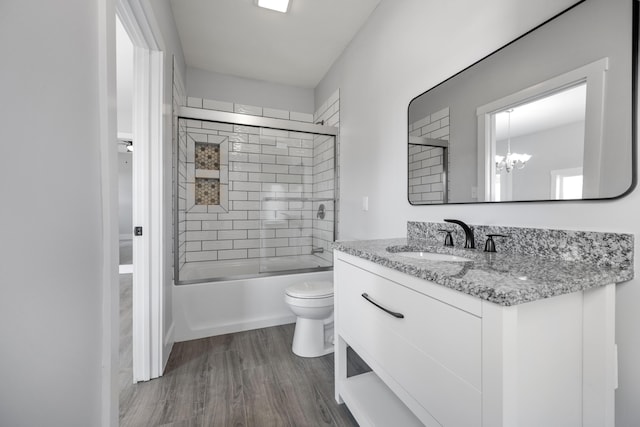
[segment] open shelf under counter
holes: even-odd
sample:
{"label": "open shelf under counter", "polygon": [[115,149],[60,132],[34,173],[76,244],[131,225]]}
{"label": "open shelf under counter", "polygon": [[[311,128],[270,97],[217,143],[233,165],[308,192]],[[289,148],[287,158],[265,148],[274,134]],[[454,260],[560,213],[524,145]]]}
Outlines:
{"label": "open shelf under counter", "polygon": [[369,372],[340,380],[341,396],[351,412],[361,427],[387,426],[424,427],[420,421],[374,372]]}

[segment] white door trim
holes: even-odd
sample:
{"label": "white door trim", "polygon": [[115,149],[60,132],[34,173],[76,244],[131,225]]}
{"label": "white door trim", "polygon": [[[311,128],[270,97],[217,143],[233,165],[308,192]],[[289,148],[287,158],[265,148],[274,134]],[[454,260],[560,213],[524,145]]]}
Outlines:
{"label": "white door trim", "polygon": [[116,5],[117,14],[134,45],[133,138],[134,142],[133,167],[133,225],[143,227],[143,236],[135,236],[133,240],[134,267],[133,272],[133,382],[144,381],[161,376],[163,368],[163,326],[165,251],[163,179],[163,119],[162,115],[163,101],[163,54],[159,36],[148,8],[139,0],[117,0]]}
{"label": "white door trim", "polygon": [[150,166],[150,192],[151,196],[149,213],[150,219],[149,227],[150,245],[149,249],[150,259],[150,274],[149,297],[151,302],[150,307],[150,331],[151,359],[150,374],[151,378],[160,377],[163,372],[165,358],[163,354],[164,346],[164,299],[165,257],[166,239],[164,223],[165,219],[164,178],[163,159],[165,158],[164,145],[163,118],[163,71],[164,53],[160,51],[150,51],[149,62],[151,71],[149,84],[150,88],[149,113],[152,119],[150,123],[150,140],[152,144],[149,154]]}

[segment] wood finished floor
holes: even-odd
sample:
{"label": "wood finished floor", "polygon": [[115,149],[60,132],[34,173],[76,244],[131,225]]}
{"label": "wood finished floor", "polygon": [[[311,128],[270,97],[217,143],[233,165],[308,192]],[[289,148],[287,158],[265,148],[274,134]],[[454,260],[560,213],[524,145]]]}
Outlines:
{"label": "wood finished floor", "polygon": [[[230,334],[174,344],[163,378],[131,385],[131,274],[121,275],[120,426],[170,426],[174,427],[227,426],[265,427],[274,426],[310,427],[331,426],[358,426],[345,405],[339,405],[334,401],[333,355],[308,359],[295,356],[291,351],[294,324]],[[368,367],[353,353],[349,354],[349,373],[354,374],[369,371]]]}

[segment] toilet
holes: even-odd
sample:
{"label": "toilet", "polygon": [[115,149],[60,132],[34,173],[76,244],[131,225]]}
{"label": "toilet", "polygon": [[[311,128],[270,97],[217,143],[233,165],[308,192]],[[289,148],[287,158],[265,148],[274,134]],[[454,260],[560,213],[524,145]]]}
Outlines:
{"label": "toilet", "polygon": [[306,281],[288,287],[285,292],[285,301],[292,311],[297,317],[292,347],[293,354],[303,357],[316,357],[328,354],[333,352],[333,326],[334,292],[332,281]]}

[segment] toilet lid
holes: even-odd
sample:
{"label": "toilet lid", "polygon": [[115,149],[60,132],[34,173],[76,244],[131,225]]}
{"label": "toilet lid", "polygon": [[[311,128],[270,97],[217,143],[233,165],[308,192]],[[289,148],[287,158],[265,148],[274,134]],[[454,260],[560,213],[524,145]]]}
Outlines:
{"label": "toilet lid", "polygon": [[332,281],[310,281],[308,282],[304,282],[291,286],[286,289],[286,294],[292,297],[299,298],[321,298],[333,296],[334,290]]}

